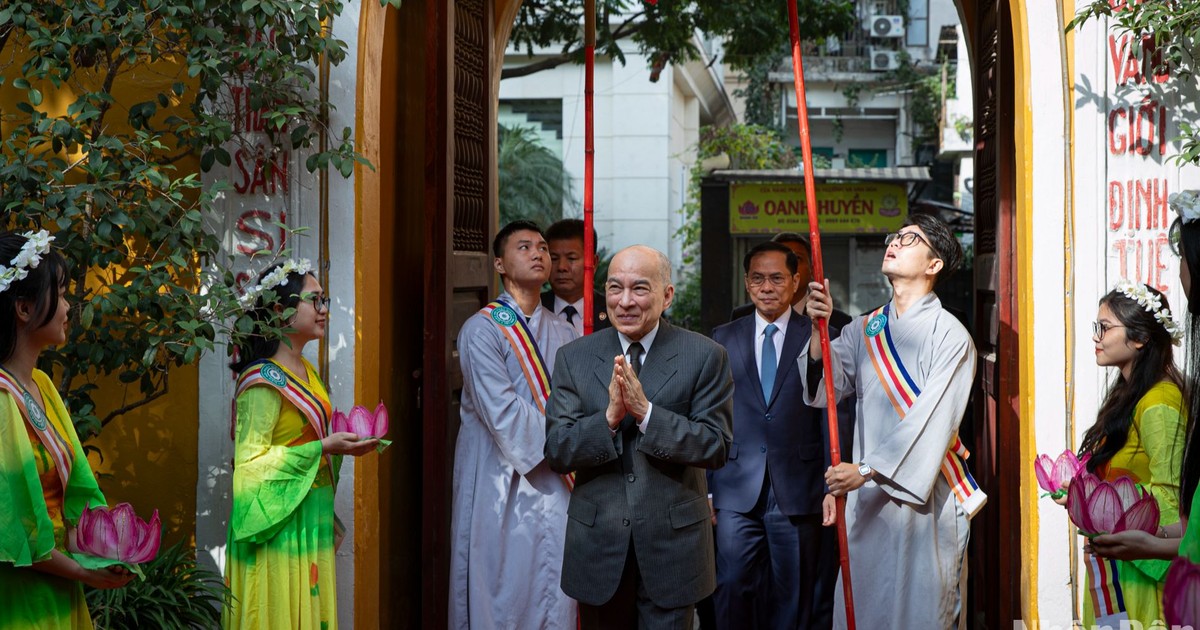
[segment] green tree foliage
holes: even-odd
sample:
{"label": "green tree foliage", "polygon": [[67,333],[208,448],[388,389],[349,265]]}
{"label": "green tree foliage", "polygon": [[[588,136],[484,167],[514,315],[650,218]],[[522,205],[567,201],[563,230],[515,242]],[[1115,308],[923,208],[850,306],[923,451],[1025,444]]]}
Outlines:
{"label": "green tree foliage", "polygon": [[779,94],[780,84],[770,82],[770,73],[778,69],[782,58],[779,56],[763,55],[757,62],[743,69],[746,83],[745,87],[734,90],[734,95],[745,100],[744,123],[777,129],[781,129],[779,111]]}
{"label": "green tree foliage", "polygon": [[880,80],[880,84],[872,89],[877,92],[904,90],[911,94],[909,110],[913,125],[909,134],[914,152],[923,145],[938,145],[945,102],[955,96],[955,72],[953,66],[944,58],[934,65],[917,65],[906,52],[901,52],[899,68],[885,74]]}
{"label": "green tree foliage", "polygon": [[[597,0],[597,54],[608,56],[623,64],[626,51],[635,49],[650,58],[652,66],[659,68],[697,58],[699,51],[695,48],[694,34],[698,31],[724,39],[724,63],[735,69],[749,69],[767,57],[775,60],[788,48],[789,34],[786,2],[782,0],[659,0],[655,5],[639,0]],[[503,69],[502,78],[523,76],[571,62],[583,63],[582,17],[584,0],[524,0],[517,17],[512,34],[512,43],[532,55],[539,50],[560,50],[557,54],[524,65]],[[802,38],[811,42],[848,30],[854,26],[854,3],[849,0],[797,0]]]}
{"label": "green tree foliage", "polygon": [[[1148,58],[1156,73],[1168,68],[1175,79],[1169,89],[1178,90],[1177,86],[1192,83],[1195,76],[1197,53],[1200,49],[1200,3],[1193,0],[1093,0],[1085,3],[1067,27],[1068,32],[1091,20],[1107,18],[1112,28],[1130,35],[1131,54],[1138,59]],[[1185,108],[1179,108],[1178,113],[1190,119],[1179,121],[1181,136],[1175,140],[1180,143],[1180,152],[1172,158],[1178,164],[1192,164],[1200,166],[1200,122],[1194,113],[1188,114]]]}
{"label": "green tree foliage", "polygon": [[[65,346],[43,354],[43,367],[57,376],[82,438],[98,433],[103,423],[167,393],[171,367],[192,363],[212,345],[225,316],[233,312],[232,275],[221,270],[219,239],[203,226],[216,190],[205,190],[195,166],[230,165],[229,143],[238,141],[233,125],[238,110],[260,110],[269,150],[309,149],[308,170],[332,167],[347,175],[362,158],[355,153],[349,128],[335,133],[327,128],[329,104],[315,87],[317,65],[342,61],[347,44],[332,37],[328,25],[343,8],[338,0],[81,0],[57,2],[11,0],[0,5],[0,85],[11,108],[0,109],[0,203],[6,229],[48,228],[73,266],[72,300],[78,308]],[[98,378],[112,375],[136,388],[120,408],[99,413],[92,399]],[[218,277],[205,298],[197,297],[201,265],[217,265]],[[235,104],[225,90],[232,85],[244,87],[246,98]],[[317,150],[322,132],[329,138],[327,151]],[[233,329],[242,332],[250,325],[243,316]]]}
{"label": "green tree foliage", "polygon": [[501,125],[499,129],[497,166],[498,172],[500,225],[519,219],[530,220],[545,228],[564,216],[564,208],[572,217],[577,206],[573,194],[572,183],[561,159],[542,143],[533,129],[519,126],[509,127]]}
{"label": "green tree foliage", "polygon": [[[682,209],[683,221],[676,237],[682,240],[683,262],[688,271],[676,281],[676,294],[670,313],[672,323],[696,331],[700,331],[701,297],[700,283],[701,273],[700,246],[701,229],[700,212],[700,187],[702,179],[708,174],[701,163],[706,159],[724,154],[729,156],[731,168],[751,170],[792,169],[798,165],[796,153],[783,139],[777,129],[755,125],[738,124],[727,127],[704,126],[701,130],[697,150],[697,160],[691,171],[689,185],[689,200]],[[828,167],[827,163],[817,167]]]}

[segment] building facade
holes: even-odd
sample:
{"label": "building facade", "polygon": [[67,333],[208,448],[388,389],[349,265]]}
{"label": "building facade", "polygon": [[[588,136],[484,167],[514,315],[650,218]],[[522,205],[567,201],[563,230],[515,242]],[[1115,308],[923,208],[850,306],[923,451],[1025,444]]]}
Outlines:
{"label": "building facade", "polygon": [[[612,252],[632,244],[646,244],[667,253],[677,269],[683,264],[677,233],[681,222],[680,210],[686,201],[690,170],[694,163],[700,128],[706,125],[727,125],[735,120],[716,43],[697,35],[694,42],[702,58],[654,70],[647,56],[630,49],[623,64],[601,55],[595,60],[595,227],[599,246]],[[576,64],[566,64],[534,74],[500,81],[499,114],[500,124],[530,127],[539,132],[545,145],[558,153],[572,181],[576,213],[581,213],[583,193],[584,147],[584,67]],[[503,59],[507,68],[538,62],[555,50],[532,56],[510,48]]]}

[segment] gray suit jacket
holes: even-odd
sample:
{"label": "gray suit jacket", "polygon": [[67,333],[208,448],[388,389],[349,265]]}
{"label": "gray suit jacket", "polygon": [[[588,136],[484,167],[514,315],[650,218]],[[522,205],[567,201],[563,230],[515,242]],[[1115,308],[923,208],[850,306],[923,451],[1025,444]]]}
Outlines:
{"label": "gray suit jacket", "polygon": [[569,504],[562,584],[563,592],[583,603],[598,606],[610,600],[618,588],[631,541],[649,598],[662,608],[676,608],[692,604],[711,594],[715,587],[715,563],[704,469],[717,469],[726,463],[732,436],[732,377],[726,350],[706,337],[661,322],[656,339],[644,359],[639,379],[653,408],[645,435],[641,434],[631,416],[626,418],[614,438],[605,420],[613,361],[622,352],[616,329],[608,329],[566,344],[557,354],[546,418],[547,434],[545,453],[550,467],[561,473],[576,471],[576,485]]}

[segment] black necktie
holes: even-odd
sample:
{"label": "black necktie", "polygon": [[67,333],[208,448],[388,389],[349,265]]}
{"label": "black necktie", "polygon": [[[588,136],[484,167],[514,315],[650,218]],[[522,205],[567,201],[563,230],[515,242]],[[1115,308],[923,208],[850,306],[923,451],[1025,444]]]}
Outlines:
{"label": "black necktie", "polygon": [[573,325],[573,319],[578,313],[577,309],[572,305],[568,305],[562,309],[561,313],[565,315],[568,323]]}
{"label": "black necktie", "polygon": [[642,363],[643,346],[639,342],[631,343],[627,351],[632,369],[635,375],[640,375],[640,371]]}

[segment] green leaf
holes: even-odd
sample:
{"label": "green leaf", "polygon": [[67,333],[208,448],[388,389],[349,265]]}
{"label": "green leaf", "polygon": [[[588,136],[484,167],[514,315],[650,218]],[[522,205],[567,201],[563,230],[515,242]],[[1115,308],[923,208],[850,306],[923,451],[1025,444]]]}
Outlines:
{"label": "green leaf", "polygon": [[29,101],[34,107],[38,106],[42,103],[43,97],[42,93],[36,89],[29,89],[28,94]]}
{"label": "green leaf", "polygon": [[80,315],[80,325],[86,330],[91,328],[94,320],[95,312],[94,305],[89,302],[83,308]]}

